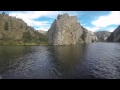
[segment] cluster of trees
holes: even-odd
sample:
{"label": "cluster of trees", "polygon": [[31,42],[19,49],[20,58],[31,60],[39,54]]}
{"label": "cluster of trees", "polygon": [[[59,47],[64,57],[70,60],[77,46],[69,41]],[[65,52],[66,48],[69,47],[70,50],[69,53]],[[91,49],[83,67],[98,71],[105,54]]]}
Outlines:
{"label": "cluster of trees", "polygon": [[2,12],[3,15],[8,15],[9,17],[9,13]]}
{"label": "cluster of trees", "polygon": [[28,43],[31,42],[33,37],[31,35],[29,31],[27,32],[25,32],[23,33],[23,37],[24,43]]}
{"label": "cluster of trees", "polygon": [[35,35],[36,36],[32,36],[29,30],[28,32],[24,32],[23,35],[23,39],[24,43],[35,43],[40,44],[44,42],[45,43],[46,42],[47,44],[47,39],[45,35],[43,35],[36,31],[34,31]]}

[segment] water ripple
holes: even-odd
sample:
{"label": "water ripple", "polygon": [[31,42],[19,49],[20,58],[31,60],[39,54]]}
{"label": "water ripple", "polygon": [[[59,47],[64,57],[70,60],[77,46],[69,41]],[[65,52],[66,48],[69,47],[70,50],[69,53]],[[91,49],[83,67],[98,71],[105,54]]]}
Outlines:
{"label": "water ripple", "polygon": [[25,46],[9,46],[3,47],[5,46],[0,46],[0,79],[18,79],[16,78],[25,79],[72,79],[119,79],[120,77],[120,44],[118,43],[93,43],[91,44],[84,44],[72,46]]}

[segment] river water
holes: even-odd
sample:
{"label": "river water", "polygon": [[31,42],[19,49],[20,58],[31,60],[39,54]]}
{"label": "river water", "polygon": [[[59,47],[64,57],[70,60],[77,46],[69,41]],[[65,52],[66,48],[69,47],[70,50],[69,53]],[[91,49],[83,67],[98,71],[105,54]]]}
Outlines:
{"label": "river water", "polygon": [[120,80],[120,43],[93,43],[91,44],[85,44],[70,46],[0,46],[0,79],[117,79],[119,78]]}

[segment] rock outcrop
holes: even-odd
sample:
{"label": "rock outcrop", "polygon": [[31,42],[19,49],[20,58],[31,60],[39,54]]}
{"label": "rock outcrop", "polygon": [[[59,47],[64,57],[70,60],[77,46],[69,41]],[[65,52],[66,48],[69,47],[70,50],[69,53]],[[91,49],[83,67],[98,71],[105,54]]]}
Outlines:
{"label": "rock outcrop", "polygon": [[83,27],[82,26],[83,32],[82,37],[81,37],[84,42],[87,43],[92,43],[97,41],[98,40],[96,36],[95,36],[93,32],[90,31]]}
{"label": "rock outcrop", "polygon": [[97,36],[98,40],[98,42],[106,42],[106,39],[110,36],[111,32],[105,31],[100,31],[93,33]]}
{"label": "rock outcrop", "polygon": [[107,39],[108,42],[120,42],[120,24],[111,34]]}
{"label": "rock outcrop", "polygon": [[81,27],[77,21],[77,17],[75,16],[71,16],[71,18],[68,14],[64,14],[62,15],[58,15],[57,19],[54,21],[50,29],[48,30],[47,35],[48,39],[48,43],[51,45],[70,45],[75,44],[77,43],[79,39],[82,34],[83,31]]}
{"label": "rock outcrop", "polygon": [[55,19],[55,20],[51,26],[47,33],[48,43],[51,45],[71,45],[79,43],[84,43],[82,42],[90,43],[94,41],[94,38],[96,41],[96,37],[87,30],[85,31],[78,21],[76,16],[70,16],[66,13],[62,15],[58,15],[57,19]]}

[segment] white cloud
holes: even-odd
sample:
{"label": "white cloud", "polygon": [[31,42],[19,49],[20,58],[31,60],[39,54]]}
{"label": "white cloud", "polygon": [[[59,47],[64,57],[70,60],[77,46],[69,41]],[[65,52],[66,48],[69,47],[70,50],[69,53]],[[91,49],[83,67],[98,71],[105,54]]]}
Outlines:
{"label": "white cloud", "polygon": [[109,32],[112,32],[116,29],[110,29]]}
{"label": "white cloud", "polygon": [[61,14],[61,11],[13,11],[15,12],[11,12],[10,15],[15,16],[21,18],[19,17],[23,18],[34,19],[44,16],[46,16],[51,18],[55,18],[60,12]]}
{"label": "white cloud", "polygon": [[111,28],[106,28],[107,31],[112,32],[118,27],[109,27]]}
{"label": "white cloud", "polygon": [[101,28],[97,27],[84,27],[88,30],[94,32],[99,29]]}
{"label": "white cloud", "polygon": [[36,28],[36,30],[40,30],[49,31],[47,30],[51,27],[47,26],[44,26]]}
{"label": "white cloud", "polygon": [[[86,27],[89,30],[94,32],[98,30],[106,30],[107,31],[113,32],[116,29],[116,27],[109,27],[110,25],[120,25],[120,11],[111,11],[110,14],[107,15],[104,15],[104,16],[100,16],[96,18],[97,19],[91,22],[95,26],[91,28],[91,27]],[[108,28],[107,28],[108,27]]]}
{"label": "white cloud", "polygon": [[120,11],[111,11],[110,14],[103,16],[97,17],[99,18],[91,23],[94,25],[94,26],[103,28],[108,26],[111,25],[119,25],[120,23]]}
{"label": "white cloud", "polygon": [[60,12],[61,11],[56,12],[50,11],[15,11],[17,12],[12,12],[8,15],[13,16],[17,16],[15,17],[20,18],[24,20],[29,26],[36,27],[36,26],[40,28],[34,28],[37,29],[42,29],[45,30],[50,28],[47,26],[50,26],[50,21],[37,21],[33,20],[39,18],[43,16],[51,18],[55,18]]}
{"label": "white cloud", "polygon": [[118,27],[110,27],[106,28],[94,27],[85,27],[86,29],[93,32],[97,31],[101,31],[105,30],[106,31],[112,32]]}
{"label": "white cloud", "polygon": [[[9,15],[12,16],[16,16],[17,18],[21,18],[22,19],[30,26],[35,27],[35,29],[39,30],[37,29],[48,30],[49,29],[52,23],[53,22],[47,21],[37,21],[33,20],[36,19],[45,16],[43,17],[48,17],[54,19],[56,18],[58,14],[68,13],[70,16],[73,15],[80,15],[75,11],[66,11],[68,12],[64,11],[13,11],[9,12]],[[40,28],[36,28],[36,26],[38,27]]]}

